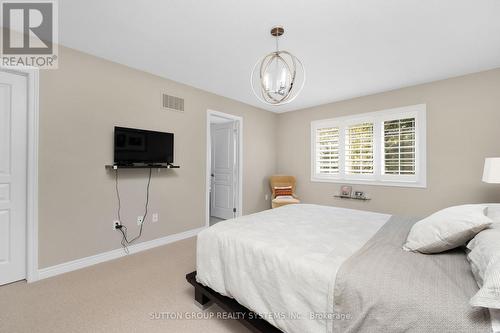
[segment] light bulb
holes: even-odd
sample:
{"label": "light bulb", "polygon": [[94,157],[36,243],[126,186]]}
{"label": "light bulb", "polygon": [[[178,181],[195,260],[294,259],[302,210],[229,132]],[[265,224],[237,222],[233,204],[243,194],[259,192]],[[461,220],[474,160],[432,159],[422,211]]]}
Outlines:
{"label": "light bulb", "polygon": [[270,89],[269,74],[265,72],[263,80],[265,89],[267,91],[271,90]]}
{"label": "light bulb", "polygon": [[280,84],[280,89],[284,89],[286,86],[286,79],[287,75],[286,70],[283,66],[281,73]]}

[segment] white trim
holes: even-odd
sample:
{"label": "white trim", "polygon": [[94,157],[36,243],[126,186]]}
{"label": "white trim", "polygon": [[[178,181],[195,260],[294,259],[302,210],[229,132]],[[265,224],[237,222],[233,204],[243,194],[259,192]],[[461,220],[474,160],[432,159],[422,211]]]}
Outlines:
{"label": "white trim", "polygon": [[[67,262],[38,270],[38,277],[40,280],[87,267],[97,264],[116,259],[127,255],[123,249],[116,249],[110,251],[95,255]],[[200,228],[194,229],[145,242],[129,246],[128,249],[130,254],[133,254],[178,241],[196,236],[201,231],[206,227],[202,227]]]}
{"label": "white trim", "polygon": [[237,212],[236,216],[242,216],[243,202],[243,119],[242,117],[213,110],[208,109],[206,119],[206,194],[206,221],[205,223],[206,227],[210,227],[210,196],[211,168],[211,136],[210,117],[215,116],[233,120],[239,122],[238,131],[238,156],[239,160],[238,179],[238,195]]}
{"label": "white trim", "polygon": [[27,150],[27,210],[26,255],[26,281],[31,282],[38,281],[38,155],[39,133],[39,72],[38,68],[30,67],[18,67],[0,66],[0,70],[6,71],[12,73],[26,76],[27,80],[28,96],[28,136],[27,141],[28,145]]}
{"label": "white trim", "polygon": [[[346,183],[350,184],[406,187],[427,188],[426,157],[427,153],[426,132],[426,104],[419,104],[391,109],[354,115],[321,120],[316,120],[311,122],[310,140],[311,148],[310,173],[312,182]],[[343,155],[344,149],[340,149],[339,154],[340,161],[339,166],[339,175],[320,176],[316,175],[316,155],[315,134],[317,128],[328,126],[335,127],[339,127],[340,133],[339,143],[342,148],[344,141],[344,129],[346,125],[360,123],[363,122],[370,122],[374,124],[374,171],[373,175],[348,176],[344,175],[344,160]],[[384,121],[389,120],[395,117],[403,117],[409,116],[415,117],[417,125],[415,134],[416,138],[415,154],[417,163],[416,168],[416,176],[407,177],[409,176],[383,175],[383,147],[381,138],[383,134],[381,127]]]}

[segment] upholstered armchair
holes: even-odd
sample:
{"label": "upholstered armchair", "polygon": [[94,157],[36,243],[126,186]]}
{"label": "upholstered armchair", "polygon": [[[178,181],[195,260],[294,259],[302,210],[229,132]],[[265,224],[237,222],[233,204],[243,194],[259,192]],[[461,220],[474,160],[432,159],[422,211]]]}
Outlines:
{"label": "upholstered armchair", "polygon": [[275,175],[270,177],[270,185],[272,193],[272,208],[276,208],[282,206],[290,204],[296,204],[301,202],[295,194],[296,182],[295,177],[291,176],[279,175]]}

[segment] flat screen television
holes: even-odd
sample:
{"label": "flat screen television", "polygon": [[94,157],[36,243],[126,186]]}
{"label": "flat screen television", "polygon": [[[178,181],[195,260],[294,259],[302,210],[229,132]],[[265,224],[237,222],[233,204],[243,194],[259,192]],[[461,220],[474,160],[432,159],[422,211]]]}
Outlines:
{"label": "flat screen television", "polygon": [[172,164],[174,161],[174,133],[160,132],[129,128],[119,127],[115,127],[114,132],[114,163],[118,165],[143,164],[160,164],[165,163]]}

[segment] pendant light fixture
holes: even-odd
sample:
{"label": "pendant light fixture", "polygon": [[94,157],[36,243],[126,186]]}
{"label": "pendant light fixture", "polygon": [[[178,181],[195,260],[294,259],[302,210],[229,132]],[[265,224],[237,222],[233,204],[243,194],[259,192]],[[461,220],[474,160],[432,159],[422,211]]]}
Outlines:
{"label": "pendant light fixture", "polygon": [[270,53],[262,58],[254,65],[251,76],[251,83],[252,89],[256,97],[264,103],[271,105],[282,105],[293,101],[303,89],[305,81],[305,70],[303,65],[300,60],[288,51],[279,50],[279,39],[284,33],[284,28],[281,26],[276,26],[271,29],[270,33],[276,40],[276,51]]}

